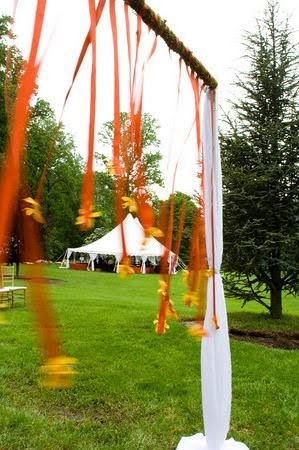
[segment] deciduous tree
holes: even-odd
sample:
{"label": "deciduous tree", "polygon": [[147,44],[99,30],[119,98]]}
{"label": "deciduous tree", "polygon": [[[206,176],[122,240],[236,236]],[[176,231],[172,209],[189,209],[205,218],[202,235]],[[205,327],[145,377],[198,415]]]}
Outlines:
{"label": "deciduous tree", "polygon": [[56,142],[50,159],[41,203],[46,222],[44,226],[44,243],[46,256],[50,259],[54,259],[60,256],[67,247],[81,244],[83,237],[75,223],[76,216],[79,208],[82,179],[82,158],[76,153],[73,138],[61,127],[57,133],[57,122],[53,111],[49,103],[39,98],[32,110],[28,133],[26,159],[26,169],[28,185],[31,195],[35,195],[54,137]]}

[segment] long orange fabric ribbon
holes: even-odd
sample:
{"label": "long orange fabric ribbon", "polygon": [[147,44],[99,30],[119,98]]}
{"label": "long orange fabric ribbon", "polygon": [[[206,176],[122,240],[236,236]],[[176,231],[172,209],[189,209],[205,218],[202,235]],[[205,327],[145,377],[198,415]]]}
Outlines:
{"label": "long orange fabric ribbon", "polygon": [[211,177],[210,181],[211,185],[211,194],[210,198],[211,206],[211,229],[212,251],[212,265],[213,271],[212,280],[213,286],[212,284],[213,296],[213,322],[216,329],[220,328],[219,327],[217,318],[216,299],[216,290],[215,267],[215,229],[214,216],[215,212],[214,207],[215,209],[214,200],[214,182],[215,184],[214,175],[214,154],[215,150],[214,147],[215,141],[214,143],[215,121],[214,115],[215,95],[215,91],[210,91],[210,108],[211,120],[212,132],[213,148],[213,152],[211,172]]}
{"label": "long orange fabric ribbon", "polygon": [[[39,66],[37,62],[37,54],[42,28],[46,4],[46,0],[39,0],[36,9],[32,41],[29,57],[18,85],[16,100],[12,116],[12,122],[9,128],[10,134],[7,145],[6,158],[1,175],[0,194],[2,199],[0,219],[0,248],[2,248],[10,231],[13,214],[17,200],[18,193],[20,189],[22,161],[26,136],[26,129],[30,113],[30,100],[36,88],[36,82]],[[50,304],[46,288],[39,283],[44,279],[41,266],[33,265],[30,269],[30,278],[34,278],[31,287],[31,303],[37,319],[37,325],[40,336],[43,354],[46,361],[44,368],[45,380],[47,385],[53,387],[61,387],[67,384],[72,371],[68,364],[70,360],[60,356],[60,347],[57,335],[53,311]],[[37,224],[29,217],[24,217],[24,240],[26,248],[26,254],[25,259],[35,261],[40,258],[41,254]],[[67,362],[67,367],[61,360]]]}
{"label": "long orange fabric ribbon", "polygon": [[118,42],[118,38],[116,17],[115,4],[115,0],[110,0],[110,16],[112,35],[113,39],[114,61],[114,124],[113,147],[113,160],[114,170],[116,175],[121,175],[120,158],[120,135],[121,131],[120,118],[120,95],[119,72],[119,61]]}
{"label": "long orange fabric ribbon", "polygon": [[195,302],[197,309],[197,318],[199,325],[194,326],[200,329],[198,335],[205,335],[202,325],[204,318],[207,298],[207,285],[209,274],[208,267],[206,245],[205,218],[204,187],[204,164],[201,141],[200,116],[200,103],[201,93],[203,86],[199,87],[199,81],[191,71],[191,74],[186,66],[189,78],[193,89],[195,109],[195,117],[196,135],[199,170],[199,179],[200,179],[198,204],[190,249],[190,271],[188,275],[188,292],[185,297],[185,303],[191,305]]}
{"label": "long orange fabric ribbon", "polygon": [[21,163],[23,155],[26,132],[26,126],[29,118],[30,108],[29,106],[31,97],[33,95],[36,84],[36,79],[39,67],[36,61],[37,57],[38,45],[42,29],[46,0],[39,0],[37,4],[35,18],[31,49],[28,60],[18,86],[15,105],[12,114],[12,122],[10,128],[10,134],[7,145],[6,154],[6,158],[1,175],[0,188],[0,195],[3,200],[1,205],[0,226],[0,248],[3,248],[6,239],[11,227],[12,215],[17,198],[20,182],[20,177]]}
{"label": "long orange fabric ribbon", "polygon": [[82,196],[81,203],[81,224],[80,222],[81,229],[85,230],[89,229],[92,222],[90,219],[92,215],[93,205],[93,169],[94,147],[95,120],[96,108],[96,13],[94,0],[89,0],[90,23],[91,21],[90,30],[90,36],[92,51],[91,77],[90,82],[90,103],[89,124],[88,147],[88,155],[86,169],[83,180]]}
{"label": "long orange fabric ribbon", "polygon": [[112,142],[113,150],[113,166],[115,177],[116,207],[116,219],[119,224],[120,222],[122,249],[123,250],[122,257],[122,262],[124,266],[130,265],[128,259],[123,224],[123,217],[124,215],[122,205],[122,197],[125,196],[124,188],[123,171],[124,170],[121,166],[121,133],[120,110],[120,95],[119,72],[119,63],[118,40],[117,24],[115,6],[115,0],[110,0],[110,5],[109,5],[111,28],[113,41],[114,61],[114,119],[113,126],[114,124],[113,144]]}
{"label": "long orange fabric ribbon", "polygon": [[[42,194],[44,185],[47,175],[49,168],[50,161],[54,150],[58,134],[60,129],[62,125],[62,119],[66,105],[68,99],[76,79],[81,66],[86,54],[88,48],[91,43],[91,26],[87,33],[85,38],[75,67],[70,85],[65,96],[62,108],[58,125],[57,125],[55,133],[50,145],[47,157],[39,183],[35,197],[36,201],[41,202]],[[107,0],[99,0],[96,10],[96,25],[98,24],[102,15],[103,10]]]}

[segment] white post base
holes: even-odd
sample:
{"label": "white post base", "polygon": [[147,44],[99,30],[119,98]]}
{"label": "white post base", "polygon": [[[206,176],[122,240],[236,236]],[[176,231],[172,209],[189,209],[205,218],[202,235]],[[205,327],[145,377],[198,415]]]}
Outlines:
{"label": "white post base", "polygon": [[[176,450],[210,450],[207,445],[206,438],[202,433],[199,433],[189,437],[182,437],[178,445]],[[235,441],[232,437],[224,442],[221,448],[216,450],[250,450],[245,444]]]}

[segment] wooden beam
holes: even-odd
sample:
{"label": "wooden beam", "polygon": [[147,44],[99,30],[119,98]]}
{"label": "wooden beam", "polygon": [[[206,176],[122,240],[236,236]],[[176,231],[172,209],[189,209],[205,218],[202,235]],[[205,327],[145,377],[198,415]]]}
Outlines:
{"label": "wooden beam", "polygon": [[164,20],[158,15],[146,4],[144,0],[124,0],[124,2],[130,6],[142,19],[144,23],[148,25],[153,31],[163,39],[168,47],[179,55],[186,64],[196,75],[200,79],[211,89],[215,89],[218,84],[216,80],[208,71],[204,66],[178,38],[170,29],[166,24],[166,20]]}

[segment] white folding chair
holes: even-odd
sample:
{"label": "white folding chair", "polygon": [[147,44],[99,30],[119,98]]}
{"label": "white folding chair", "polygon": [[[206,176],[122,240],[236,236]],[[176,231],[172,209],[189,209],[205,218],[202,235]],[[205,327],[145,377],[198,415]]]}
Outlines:
{"label": "white folding chair", "polygon": [[15,283],[14,267],[12,264],[11,266],[1,265],[0,271],[1,273],[1,280],[0,295],[6,296],[9,303],[13,306],[15,301],[20,298],[25,302],[26,300],[26,286],[16,286]]}

